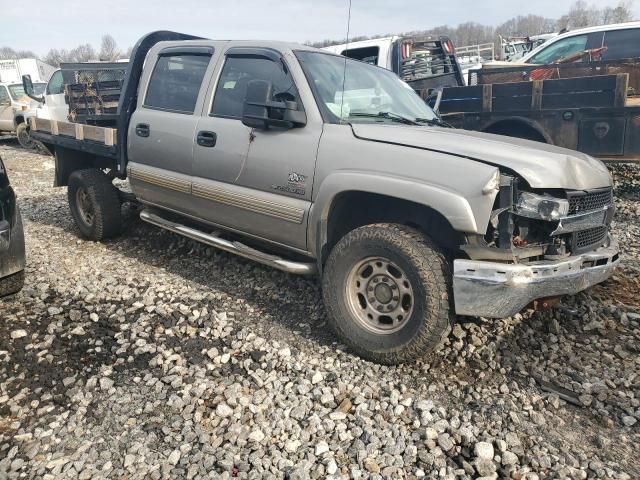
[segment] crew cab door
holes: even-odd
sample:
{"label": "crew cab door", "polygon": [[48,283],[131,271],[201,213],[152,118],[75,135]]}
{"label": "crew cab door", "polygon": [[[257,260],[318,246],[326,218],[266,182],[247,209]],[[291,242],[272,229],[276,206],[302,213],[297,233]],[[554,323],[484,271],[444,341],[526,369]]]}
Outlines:
{"label": "crew cab door", "polygon": [[7,87],[0,85],[0,131],[13,131],[13,110],[11,104],[11,99],[8,92]]}
{"label": "crew cab door", "polygon": [[[215,144],[195,145],[192,194],[198,206],[199,216],[217,224],[291,247],[305,250],[307,218],[310,207],[316,155],[322,127],[319,117],[312,117],[303,128],[258,130],[242,125],[242,114],[247,85],[250,80],[266,80],[273,84],[273,100],[287,99],[298,103],[298,109],[315,106],[301,71],[292,55],[288,63],[280,53],[270,49],[233,47],[226,51],[224,61],[217,81],[210,90],[211,106],[208,115],[203,115],[197,127],[199,133],[215,136]],[[306,88],[308,97],[303,98],[298,88],[301,84]]]}
{"label": "crew cab door", "polygon": [[191,183],[193,152],[197,126],[202,107],[202,91],[206,90],[207,82],[203,82],[213,56],[213,47],[186,46],[182,47],[167,47],[159,51],[157,56],[150,55],[147,60],[155,63],[145,67],[146,76],[141,82],[148,82],[146,91],[142,92],[136,110],[131,117],[128,136],[128,174],[133,192],[144,202],[188,214],[193,214],[191,198]]}

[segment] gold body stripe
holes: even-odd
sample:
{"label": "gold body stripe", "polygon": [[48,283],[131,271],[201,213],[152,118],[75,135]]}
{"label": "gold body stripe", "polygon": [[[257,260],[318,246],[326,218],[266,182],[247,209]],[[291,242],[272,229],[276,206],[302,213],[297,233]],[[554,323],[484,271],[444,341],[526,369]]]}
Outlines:
{"label": "gold body stripe", "polygon": [[128,166],[128,175],[133,178],[144,182],[160,186],[185,193],[191,193],[191,184],[189,181],[163,174],[161,174],[144,169]]}
{"label": "gold body stripe", "polygon": [[304,209],[266,200],[261,198],[230,191],[225,189],[194,183],[192,186],[192,195],[250,211],[281,219],[290,222],[299,224],[302,223],[304,216]]}
{"label": "gold body stripe", "polygon": [[128,175],[134,179],[165,188],[193,195],[200,198],[213,201],[249,211],[277,218],[292,223],[301,224],[304,218],[305,210],[300,208],[276,202],[269,201],[262,198],[231,191],[227,189],[196,183],[192,183],[183,179],[164,174],[160,174],[137,166],[128,166]]}

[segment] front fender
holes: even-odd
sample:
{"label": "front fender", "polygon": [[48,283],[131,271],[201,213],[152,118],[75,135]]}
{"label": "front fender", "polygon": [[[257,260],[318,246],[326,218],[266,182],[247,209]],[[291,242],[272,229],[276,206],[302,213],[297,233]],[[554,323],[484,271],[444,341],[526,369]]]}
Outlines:
{"label": "front fender", "polygon": [[309,215],[308,244],[313,254],[320,255],[322,247],[327,241],[327,222],[330,208],[336,196],[341,193],[355,191],[378,194],[409,201],[430,207],[444,216],[457,232],[484,233],[488,224],[489,215],[497,192],[484,196],[484,205],[479,205],[477,201],[473,208],[469,201],[457,192],[413,178],[355,170],[342,170],[327,176],[320,185]]}

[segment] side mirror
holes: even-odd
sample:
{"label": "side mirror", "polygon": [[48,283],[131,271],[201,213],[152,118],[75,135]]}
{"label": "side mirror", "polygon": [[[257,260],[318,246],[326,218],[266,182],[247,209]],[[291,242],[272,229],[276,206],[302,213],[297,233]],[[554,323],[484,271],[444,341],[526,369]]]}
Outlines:
{"label": "side mirror", "polygon": [[34,91],[33,84],[30,75],[22,75],[22,82],[24,90],[27,96],[40,103],[44,103],[44,96],[35,96]]}
{"label": "side mirror", "polygon": [[272,101],[272,86],[271,82],[260,80],[252,80],[248,82],[247,87],[242,116],[242,123],[248,127],[260,129],[268,129],[272,127],[288,129],[306,125],[306,116],[305,112],[297,110],[298,106],[297,102],[293,101]]}

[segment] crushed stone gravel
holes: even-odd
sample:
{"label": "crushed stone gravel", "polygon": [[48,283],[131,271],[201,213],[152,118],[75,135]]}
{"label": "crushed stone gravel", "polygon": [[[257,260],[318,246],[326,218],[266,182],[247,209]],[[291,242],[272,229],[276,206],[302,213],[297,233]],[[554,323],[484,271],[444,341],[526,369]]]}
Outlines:
{"label": "crushed stone gravel", "polygon": [[135,209],[127,209],[123,236],[100,244],[80,239],[69,213],[64,189],[51,188],[54,169],[53,158],[28,152],[9,141],[0,144],[0,151],[18,195],[26,232],[28,266],[24,291],[0,302],[0,477],[54,479],[160,478],[335,479],[496,478],[527,479],[558,478],[640,479],[640,283],[640,165],[613,165],[618,213],[613,228],[622,245],[624,264],[607,283],[565,300],[557,310],[540,313],[527,311],[506,319],[461,318],[441,349],[418,363],[391,368],[369,363],[349,353],[328,331],[317,281],[275,271],[149,226],[137,219]]}

